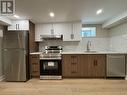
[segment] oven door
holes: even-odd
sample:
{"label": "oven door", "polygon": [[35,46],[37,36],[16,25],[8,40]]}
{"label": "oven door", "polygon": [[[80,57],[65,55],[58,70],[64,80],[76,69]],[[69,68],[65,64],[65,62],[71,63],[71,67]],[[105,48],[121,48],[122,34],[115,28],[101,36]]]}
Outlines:
{"label": "oven door", "polygon": [[40,74],[41,76],[46,75],[44,76],[48,75],[52,76],[53,75],[62,75],[62,67],[61,60],[41,60],[40,63]]}

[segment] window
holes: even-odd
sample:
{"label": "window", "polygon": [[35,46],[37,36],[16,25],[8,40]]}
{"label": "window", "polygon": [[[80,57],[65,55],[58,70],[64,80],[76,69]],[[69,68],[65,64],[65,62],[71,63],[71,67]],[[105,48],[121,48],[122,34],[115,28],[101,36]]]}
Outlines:
{"label": "window", "polygon": [[83,27],[81,31],[82,38],[83,37],[96,37],[96,27]]}

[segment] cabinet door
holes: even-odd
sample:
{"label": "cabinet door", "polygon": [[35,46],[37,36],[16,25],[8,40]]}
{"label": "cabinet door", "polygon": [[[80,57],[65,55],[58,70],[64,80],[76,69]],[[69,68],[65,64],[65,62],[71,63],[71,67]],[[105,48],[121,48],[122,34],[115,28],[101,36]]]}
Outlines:
{"label": "cabinet door", "polygon": [[32,77],[39,77],[39,67],[38,63],[32,63],[32,68],[31,66],[32,72]]}
{"label": "cabinet door", "polygon": [[16,21],[12,21],[12,25],[8,26],[8,30],[11,30],[9,31],[14,30],[29,30],[29,21],[27,20],[14,20]]}
{"label": "cabinet door", "polygon": [[63,32],[63,41],[71,41],[71,36],[72,28],[70,27],[72,27],[71,23],[66,23],[61,25],[63,25],[62,34]]}
{"label": "cabinet door", "polygon": [[18,29],[16,30],[29,30],[29,21],[27,20],[20,20],[22,21],[17,21],[18,27],[17,25]]}
{"label": "cabinet door", "polygon": [[81,73],[80,75],[80,70],[79,57],[78,55],[63,55],[62,58],[63,61],[61,62],[63,63],[62,66],[62,73],[63,77],[80,77]]}
{"label": "cabinet door", "polygon": [[30,58],[31,72],[31,76],[34,77],[39,77],[40,75],[40,70],[39,66],[40,68],[39,61],[39,55],[31,55]]}
{"label": "cabinet door", "polygon": [[106,76],[106,71],[105,73],[106,69],[106,65],[105,67],[106,60],[106,56],[104,55],[89,55],[88,60],[89,58],[89,62],[88,71],[89,72],[88,75],[90,77],[98,78],[101,77],[99,78],[104,77]]}
{"label": "cabinet door", "polygon": [[42,30],[42,24],[36,24],[35,27],[35,41],[42,41],[40,34],[41,35],[42,35],[41,31],[42,33],[41,28]]}
{"label": "cabinet door", "polygon": [[81,77],[88,77],[88,72],[89,74],[88,69],[88,64],[89,66],[88,59],[88,55],[80,55],[80,67]]}
{"label": "cabinet door", "polygon": [[42,41],[41,36],[42,35],[51,35],[52,24],[36,24],[35,27],[35,41]]}
{"label": "cabinet door", "polygon": [[9,31],[13,30],[17,30],[18,27],[16,21],[12,21],[12,23],[9,27],[8,25],[8,30],[11,30]]}
{"label": "cabinet door", "polygon": [[81,30],[81,23],[77,22],[73,23],[69,23],[65,24],[65,26],[66,24],[65,29],[63,33],[63,41],[80,41],[81,39],[81,32],[80,34]]}
{"label": "cabinet door", "polygon": [[73,23],[73,29],[74,39],[71,39],[75,41],[80,41],[81,39],[81,25],[82,27],[81,23]]}
{"label": "cabinet door", "polygon": [[65,24],[63,23],[56,23],[52,26],[54,26],[54,34],[57,35],[63,35],[63,34],[65,31]]}

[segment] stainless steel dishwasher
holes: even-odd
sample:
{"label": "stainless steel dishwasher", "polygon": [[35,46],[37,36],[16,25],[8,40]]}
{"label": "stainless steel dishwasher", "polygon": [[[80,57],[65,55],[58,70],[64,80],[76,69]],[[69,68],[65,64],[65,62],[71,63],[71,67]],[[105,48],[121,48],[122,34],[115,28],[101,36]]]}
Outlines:
{"label": "stainless steel dishwasher", "polygon": [[126,64],[125,59],[126,59],[124,54],[110,54],[108,55],[107,56],[107,77],[125,77],[126,73]]}

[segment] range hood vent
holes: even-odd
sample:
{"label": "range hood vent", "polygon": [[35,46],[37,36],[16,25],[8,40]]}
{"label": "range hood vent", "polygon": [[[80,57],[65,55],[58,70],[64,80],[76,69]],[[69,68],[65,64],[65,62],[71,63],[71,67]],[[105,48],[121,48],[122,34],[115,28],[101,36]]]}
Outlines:
{"label": "range hood vent", "polygon": [[46,40],[58,40],[56,39],[62,40],[63,36],[64,35],[40,35],[41,37],[41,39]]}

